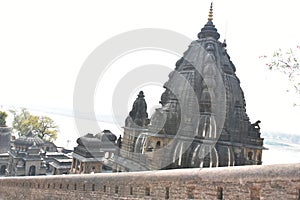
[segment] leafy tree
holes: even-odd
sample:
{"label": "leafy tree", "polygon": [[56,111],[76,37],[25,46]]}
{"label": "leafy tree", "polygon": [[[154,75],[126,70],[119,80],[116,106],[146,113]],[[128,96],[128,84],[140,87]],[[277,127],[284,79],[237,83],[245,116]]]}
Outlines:
{"label": "leafy tree", "polygon": [[267,58],[269,60],[267,64],[266,64],[269,69],[271,70],[275,70],[281,72],[286,75],[288,79],[292,84],[294,89],[297,94],[300,94],[300,68],[299,64],[300,54],[300,46],[296,46],[298,47],[294,49],[285,50],[279,49],[273,53],[273,54],[270,58],[266,56],[260,56],[265,59]]}
{"label": "leafy tree", "polygon": [[39,137],[46,140],[52,141],[57,139],[57,136],[58,128],[54,121],[50,118],[46,116],[40,116],[38,120],[38,127],[37,132]]}
{"label": "leafy tree", "polygon": [[6,117],[8,116],[6,112],[0,111],[0,127],[6,127]]}
{"label": "leafy tree", "polygon": [[14,110],[10,110],[10,111],[14,116],[12,127],[17,132],[19,136],[28,134],[30,130],[37,134],[40,138],[45,140],[52,141],[56,140],[57,139],[58,127],[52,119],[46,116],[38,116],[30,114],[30,112],[26,109],[24,108],[19,111]]}

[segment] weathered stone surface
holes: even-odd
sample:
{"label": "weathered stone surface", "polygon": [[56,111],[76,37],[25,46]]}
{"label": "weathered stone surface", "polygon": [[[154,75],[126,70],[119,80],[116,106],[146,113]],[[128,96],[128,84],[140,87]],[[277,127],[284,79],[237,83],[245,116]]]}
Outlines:
{"label": "weathered stone surface", "polygon": [[108,166],[104,164],[104,160],[111,158],[113,154],[117,153],[117,146],[116,142],[117,138],[110,130],[105,130],[100,133],[97,133],[96,135],[89,133],[77,139],[78,146],[74,148],[72,163],[70,173],[75,174],[100,173],[101,173],[102,169],[106,169]]}
{"label": "weathered stone surface", "polygon": [[42,175],[46,175],[46,162],[44,159],[44,153],[42,149],[43,145],[44,145],[44,141],[31,131],[25,136],[21,136],[17,139],[14,142],[8,153],[9,153],[9,161],[7,170],[6,175],[11,176],[29,176]]}
{"label": "weathered stone surface", "polygon": [[0,198],[4,200],[15,199],[66,199],[166,199],[166,195],[171,199],[186,199],[190,198],[197,199],[214,200],[221,196],[223,200],[228,199],[232,200],[237,199],[249,200],[259,199],[263,200],[282,199],[290,199],[299,200],[300,185],[300,164],[290,164],[286,165],[250,166],[204,169],[183,169],[147,172],[117,173],[108,174],[53,176],[20,177],[0,178]]}
{"label": "weathered stone surface", "polygon": [[[218,40],[220,36],[213,22],[211,7],[208,21],[197,35],[199,39],[192,42],[184,53],[181,59],[177,61],[175,69],[169,74],[169,78],[164,85],[165,91],[161,96],[161,108],[157,108],[151,118],[149,126],[146,109],[147,106],[142,91],[133,104],[133,108],[125,122],[123,145],[120,156],[125,159],[115,159],[116,171],[140,171],[142,165],[149,170],[183,168],[215,167],[249,165],[258,165],[262,164],[263,139],[260,135],[259,120],[252,124],[246,112],[246,103],[243,91],[240,85],[240,81],[236,74],[236,68],[231,60],[226,48],[227,44]],[[127,167],[123,160],[130,160],[137,163],[137,167]]]}
{"label": "weathered stone surface", "polygon": [[0,127],[0,154],[5,153],[7,153],[10,147],[11,137],[11,128],[7,127]]}

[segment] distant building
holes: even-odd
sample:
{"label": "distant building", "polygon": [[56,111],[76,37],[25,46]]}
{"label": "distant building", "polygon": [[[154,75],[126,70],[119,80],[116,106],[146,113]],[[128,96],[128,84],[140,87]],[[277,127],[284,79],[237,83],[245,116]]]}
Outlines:
{"label": "distant building", "polygon": [[4,176],[6,175],[6,171],[8,167],[9,159],[9,154],[7,153],[1,153],[0,156],[0,176]]}
{"label": "distant building", "polygon": [[43,157],[43,152],[42,148],[44,144],[44,141],[30,131],[27,136],[21,136],[15,140],[12,146],[9,151],[9,164],[7,172],[7,176],[29,176],[42,175],[46,175],[46,162]]}
{"label": "distant building", "polygon": [[0,127],[0,176],[5,176],[6,172],[6,170],[8,167],[9,156],[8,152],[11,144],[11,128],[4,126],[5,127]]}
{"label": "distant building", "polygon": [[[70,155],[67,154],[71,152],[60,148],[60,152],[58,152],[58,149],[55,144],[49,141],[45,141],[39,137],[31,131],[26,135],[20,136],[20,137],[12,141],[11,147],[7,153],[0,154],[0,164],[3,163],[7,165],[7,169],[5,171],[6,176],[24,176],[47,175],[51,175],[68,174],[70,170],[71,166],[72,159]],[[4,171],[4,166],[2,170]]]}
{"label": "distant building", "polygon": [[44,140],[43,150],[46,152],[57,152],[58,151],[57,148],[58,148],[53,142],[47,141]]}
{"label": "distant building", "polygon": [[48,141],[44,141],[44,144],[42,148],[44,151],[44,159],[46,162],[47,172],[46,170],[47,175],[54,175],[69,174],[71,167],[72,159],[71,155],[72,151],[70,150],[65,149],[61,147],[57,147],[53,142]]}
{"label": "distant building", "polygon": [[192,42],[183,56],[176,64],[176,69],[169,74],[169,80],[164,84],[165,91],[161,96],[161,108],[156,109],[150,120],[147,113],[147,106],[142,90],[138,95],[125,122],[123,141],[119,156],[114,157],[114,171],[137,171],[161,169],[215,167],[247,165],[262,165],[263,140],[260,136],[259,120],[252,124],[246,112],[246,105],[243,91],[240,86],[240,81],[236,75],[236,68],[226,50],[227,43],[219,41],[220,36],[213,23],[213,13],[211,7],[208,20],[198,35],[198,40]]}
{"label": "distant building", "polygon": [[116,144],[117,137],[112,133],[108,130],[104,130],[104,131],[95,135],[89,133],[77,139],[78,145],[74,149],[72,156],[73,158],[72,163],[71,170],[70,170],[72,174],[81,174],[98,173],[107,172],[111,171],[111,165],[109,159],[113,157],[117,151]]}
{"label": "distant building", "polygon": [[47,152],[46,155],[45,159],[47,162],[49,166],[48,168],[47,175],[54,175],[69,174],[70,172],[72,162],[72,158],[71,155],[68,155],[61,152]]}

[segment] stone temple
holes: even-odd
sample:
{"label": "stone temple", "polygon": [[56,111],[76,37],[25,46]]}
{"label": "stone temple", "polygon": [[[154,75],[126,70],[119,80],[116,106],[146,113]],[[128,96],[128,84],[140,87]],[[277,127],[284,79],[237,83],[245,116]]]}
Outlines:
{"label": "stone temple", "polygon": [[226,50],[226,42],[219,42],[220,35],[213,23],[213,11],[211,6],[207,22],[198,34],[198,39],[191,43],[181,59],[177,61],[175,69],[169,75],[169,80],[164,84],[165,91],[161,96],[161,108],[156,109],[150,120],[148,117],[147,106],[142,90],[138,95],[125,122],[122,146],[119,154],[114,157],[114,171],[137,171],[161,169],[215,167],[249,165],[262,165],[263,140],[260,136],[259,120],[252,124],[246,112],[246,105],[243,91],[240,86],[240,81],[236,75],[236,68]]}

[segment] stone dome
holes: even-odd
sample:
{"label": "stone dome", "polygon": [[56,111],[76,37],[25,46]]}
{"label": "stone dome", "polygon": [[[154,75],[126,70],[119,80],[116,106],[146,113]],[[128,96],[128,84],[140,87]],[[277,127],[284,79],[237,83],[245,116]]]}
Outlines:
{"label": "stone dome", "polygon": [[21,136],[17,139],[15,140],[14,144],[17,146],[25,146],[29,147],[34,145],[38,146],[42,146],[44,145],[44,141],[36,135],[35,136],[31,130],[25,137],[25,135]]}
{"label": "stone dome", "polygon": [[87,147],[99,147],[100,145],[100,140],[91,133],[87,133],[87,134],[77,139],[77,141],[76,141],[78,144],[79,145]]}
{"label": "stone dome", "polygon": [[109,141],[114,143],[117,139],[116,135],[115,135],[109,130],[105,130],[100,133],[96,134],[96,137],[100,139],[102,142]]}

